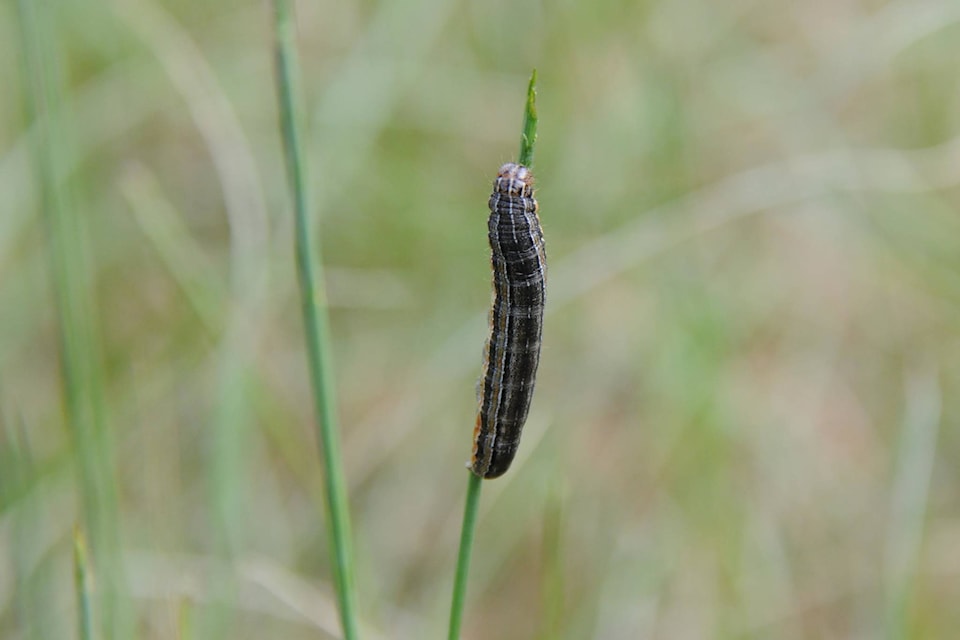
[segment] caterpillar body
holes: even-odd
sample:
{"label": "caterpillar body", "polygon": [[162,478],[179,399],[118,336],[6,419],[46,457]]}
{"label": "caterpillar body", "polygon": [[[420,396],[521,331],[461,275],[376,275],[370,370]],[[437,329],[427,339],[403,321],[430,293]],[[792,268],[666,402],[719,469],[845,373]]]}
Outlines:
{"label": "caterpillar body", "polygon": [[470,469],[481,478],[495,478],[506,472],[515,456],[531,401],[540,354],[545,296],[546,260],[543,235],[538,216],[538,204],[533,195],[533,177],[528,167],[508,162],[500,167],[489,202],[490,215],[488,225],[491,254],[493,294],[489,320],[489,334],[484,350],[483,368],[478,385],[478,408]]}

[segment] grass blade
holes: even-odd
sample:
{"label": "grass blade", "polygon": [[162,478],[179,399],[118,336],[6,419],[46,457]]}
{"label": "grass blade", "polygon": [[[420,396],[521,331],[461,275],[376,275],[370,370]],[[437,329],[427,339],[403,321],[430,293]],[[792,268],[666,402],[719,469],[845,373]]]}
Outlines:
{"label": "grass blade", "polygon": [[79,527],[74,530],[74,570],[75,588],[77,596],[78,612],[78,632],[80,640],[90,640],[94,639],[93,629],[89,563],[86,541]]}
{"label": "grass blade", "polygon": [[353,562],[346,488],[341,462],[334,388],[334,380],[321,258],[318,248],[311,245],[310,208],[296,107],[299,96],[299,74],[296,61],[294,24],[290,0],[274,0],[274,11],[276,38],[276,76],[282,135],[294,206],[296,259],[312,391],[319,419],[318,434],[324,464],[327,520],[331,541],[335,582],[344,636],[347,640],[357,638],[357,627],[353,590]]}
{"label": "grass blade", "polygon": [[937,450],[937,443],[942,415],[942,400],[937,368],[929,366],[912,373],[907,377],[905,412],[897,454],[889,522],[887,532],[885,578],[887,595],[885,627],[886,637],[892,640],[911,638],[910,604],[916,593],[930,489]]}
{"label": "grass blade", "polygon": [[[462,620],[477,513],[480,497],[482,482],[481,478],[470,472],[468,484],[455,579],[453,587],[450,619],[448,630],[448,640],[458,640],[462,624]],[[528,86],[523,125],[521,146],[518,163],[532,168],[537,131],[536,96],[536,70],[533,70]]]}
{"label": "grass blade", "polygon": [[537,137],[537,130],[538,118],[536,108],[536,82],[537,74],[535,68],[531,74],[528,86],[527,94],[527,98],[523,123],[521,147],[518,159],[519,164],[532,168],[534,159],[534,149]]}
{"label": "grass blade", "polygon": [[482,484],[482,478],[469,471],[469,476],[460,543],[452,600],[448,640],[455,640],[459,639],[466,593],[467,580],[469,573],[470,560],[475,530],[475,526]]}
{"label": "grass blade", "polygon": [[58,316],[60,369],[65,402],[66,420],[70,428],[79,473],[84,525],[90,535],[94,560],[101,571],[101,589],[98,599],[105,638],[126,637],[130,616],[128,608],[117,603],[122,590],[117,500],[113,472],[112,444],[106,426],[99,342],[96,326],[94,275],[87,258],[82,219],[69,198],[67,171],[70,144],[61,104],[53,18],[54,5],[20,0],[18,6],[26,112],[35,123],[36,133],[31,142],[40,191],[47,243],[47,251]]}

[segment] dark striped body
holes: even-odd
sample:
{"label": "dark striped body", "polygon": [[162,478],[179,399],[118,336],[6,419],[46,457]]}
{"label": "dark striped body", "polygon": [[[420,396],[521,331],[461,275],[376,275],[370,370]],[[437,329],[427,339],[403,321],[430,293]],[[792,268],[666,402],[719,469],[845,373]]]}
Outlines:
{"label": "dark striped body", "polygon": [[490,316],[490,333],[484,350],[484,363],[478,391],[479,408],[474,437],[474,448],[470,467],[474,473],[484,478],[495,478],[506,472],[516,453],[531,401],[539,359],[545,298],[546,263],[543,237],[537,213],[538,205],[533,196],[533,176],[525,166],[509,163],[500,168],[489,203],[490,215],[488,225],[493,275],[493,300]]}

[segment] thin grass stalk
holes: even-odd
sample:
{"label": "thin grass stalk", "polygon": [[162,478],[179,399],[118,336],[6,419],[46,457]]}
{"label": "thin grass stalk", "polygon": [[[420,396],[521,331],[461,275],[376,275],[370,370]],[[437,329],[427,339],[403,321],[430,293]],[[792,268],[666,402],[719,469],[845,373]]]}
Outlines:
{"label": "thin grass stalk", "polygon": [[452,597],[451,612],[448,633],[448,640],[459,640],[466,594],[466,590],[477,516],[482,484],[482,479],[471,471],[469,476],[455,577]]}
{"label": "thin grass stalk", "polygon": [[94,637],[93,628],[93,619],[91,599],[89,564],[89,558],[86,541],[79,527],[74,530],[74,571],[75,589],[77,597],[78,613],[78,635],[81,640],[90,640]]}
{"label": "thin grass stalk", "polygon": [[[482,478],[469,471],[469,476],[455,577],[452,594],[451,609],[448,631],[448,640],[459,640],[466,594],[470,563],[482,483]],[[528,86],[522,131],[522,136],[518,163],[532,168],[537,132],[536,91],[536,71],[534,68]]]}
{"label": "thin grass stalk", "polygon": [[67,183],[69,132],[63,122],[53,24],[50,15],[56,4],[19,0],[18,6],[26,112],[35,125],[31,143],[39,185],[48,246],[47,251],[58,316],[59,350],[66,417],[71,432],[80,479],[83,519],[90,536],[92,554],[100,570],[100,589],[97,601],[104,627],[104,638],[127,637],[132,616],[118,601],[122,590],[117,502],[113,477],[113,452],[105,421],[104,394],[99,357],[99,343],[96,329],[93,279],[85,251],[84,228],[78,213],[71,205]]}
{"label": "thin grass stalk", "polygon": [[299,103],[299,75],[295,46],[295,27],[290,0],[274,0],[274,11],[276,39],[276,76],[282,135],[294,206],[295,224],[295,250],[308,361],[313,395],[319,420],[318,433],[324,465],[327,525],[330,533],[332,562],[342,627],[345,639],[352,640],[358,636],[354,597],[354,570],[346,487],[341,461],[334,388],[334,375],[330,347],[326,297],[319,246],[313,246],[309,214],[311,210],[296,107]]}

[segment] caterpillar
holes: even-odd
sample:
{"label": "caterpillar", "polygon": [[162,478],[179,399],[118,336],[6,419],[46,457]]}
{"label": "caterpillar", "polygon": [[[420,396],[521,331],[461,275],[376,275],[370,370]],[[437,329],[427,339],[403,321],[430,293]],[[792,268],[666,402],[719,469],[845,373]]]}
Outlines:
{"label": "caterpillar", "polygon": [[489,334],[484,349],[483,367],[478,386],[478,411],[474,433],[472,458],[469,466],[473,473],[486,479],[499,477],[507,471],[518,449],[523,426],[529,411],[539,361],[545,298],[546,260],[543,235],[538,215],[538,204],[533,195],[533,175],[528,167],[508,162],[500,167],[488,205],[490,212],[488,227],[491,256],[493,296],[489,319]]}

